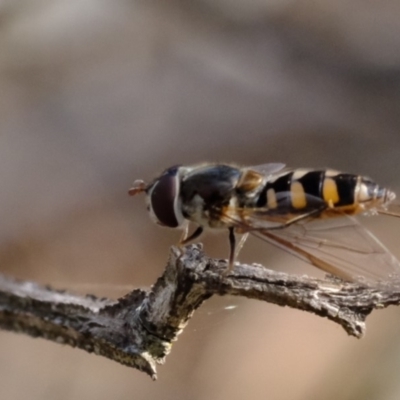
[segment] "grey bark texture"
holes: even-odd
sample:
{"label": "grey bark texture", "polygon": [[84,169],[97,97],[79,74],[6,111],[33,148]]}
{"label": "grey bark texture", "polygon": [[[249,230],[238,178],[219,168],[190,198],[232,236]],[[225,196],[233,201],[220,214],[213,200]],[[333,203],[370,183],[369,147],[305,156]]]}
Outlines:
{"label": "grey bark texture", "polygon": [[276,272],[259,265],[236,265],[234,271],[225,277],[226,261],[207,258],[202,250],[202,245],[189,245],[182,250],[172,247],[165,271],[149,291],[135,290],[116,301],[88,296],[84,297],[43,287],[31,282],[23,282],[0,276],[0,328],[47,339],[98,354],[145,372],[156,380],[156,365],[163,363],[179,333],[184,329],[194,312],[202,303],[213,295],[231,295],[247,297],[311,312],[340,324],[348,334],[360,338],[365,333],[365,320],[372,310],[400,304],[400,291],[384,288],[373,288],[328,278],[324,280]]}

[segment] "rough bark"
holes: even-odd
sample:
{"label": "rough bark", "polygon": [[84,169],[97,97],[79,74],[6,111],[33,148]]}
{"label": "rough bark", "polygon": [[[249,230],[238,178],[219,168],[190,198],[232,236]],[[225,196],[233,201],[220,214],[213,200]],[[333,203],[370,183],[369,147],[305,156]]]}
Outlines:
{"label": "rough bark", "polygon": [[236,265],[233,273],[225,277],[226,261],[209,259],[204,255],[201,245],[190,245],[181,251],[173,246],[165,271],[149,291],[135,290],[117,301],[89,296],[83,297],[41,286],[31,282],[23,282],[0,276],[0,328],[47,339],[96,353],[145,372],[156,379],[156,364],[163,363],[179,333],[183,330],[196,309],[207,299],[214,295],[236,295],[299,309],[325,317],[341,325],[350,336],[361,337],[365,331],[365,320],[372,310],[400,304],[400,291],[387,288],[372,288],[328,278],[323,280],[302,276],[295,276],[270,270],[258,265]]}

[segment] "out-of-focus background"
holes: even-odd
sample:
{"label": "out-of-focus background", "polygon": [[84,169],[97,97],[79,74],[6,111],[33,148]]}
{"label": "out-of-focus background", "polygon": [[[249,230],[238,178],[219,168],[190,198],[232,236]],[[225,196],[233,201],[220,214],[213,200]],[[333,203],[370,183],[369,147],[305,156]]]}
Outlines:
{"label": "out-of-focus background", "polygon": [[[0,10],[0,272],[79,292],[118,297],[134,287],[151,286],[164,267],[170,245],[176,243],[180,233],[162,229],[150,223],[142,197],[130,199],[126,192],[134,178],[149,179],[169,165],[210,160],[251,164],[282,161],[293,167],[329,167],[372,176],[382,184],[400,190],[400,5],[399,1],[257,0],[196,0],[182,1],[2,0]],[[198,311],[160,370],[156,384],[140,372],[84,352],[37,339],[0,331],[0,399],[27,400],[124,399],[289,399],[293,400],[336,399],[398,399],[400,395],[400,310],[396,308],[375,312],[368,321],[367,337],[360,341],[349,337],[334,323],[301,312],[237,298],[212,299]],[[317,275],[321,273],[256,240],[250,240],[240,257],[242,262],[258,262],[279,270]],[[383,218],[364,218],[364,222],[398,256],[400,221]],[[227,256],[226,235],[212,235],[203,239],[208,254],[218,257]]]}

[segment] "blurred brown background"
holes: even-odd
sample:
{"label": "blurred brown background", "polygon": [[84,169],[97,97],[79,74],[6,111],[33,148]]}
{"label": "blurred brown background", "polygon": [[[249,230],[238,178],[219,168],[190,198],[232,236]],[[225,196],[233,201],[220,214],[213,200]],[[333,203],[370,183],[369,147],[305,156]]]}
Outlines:
{"label": "blurred brown background", "polygon": [[[400,3],[394,0],[374,1],[282,0],[102,1],[80,0],[3,0],[0,5],[0,272],[82,292],[117,297],[134,287],[151,285],[163,269],[170,245],[176,243],[180,233],[161,229],[150,223],[142,198],[129,199],[126,191],[135,178],[149,179],[169,165],[210,160],[253,164],[277,161],[296,167],[329,167],[372,176],[381,183],[399,191],[400,139]],[[349,337],[335,324],[305,313],[236,298],[214,299],[201,308],[172,350],[155,383],[141,373],[85,352],[36,339],[0,331],[0,398],[17,400],[134,399],[289,399],[293,400],[340,399],[398,399],[400,395],[400,310],[394,308],[374,313],[368,321],[368,334],[361,342]],[[315,270],[257,240],[248,242],[240,261],[262,263],[272,268],[300,273],[320,274]],[[400,223],[383,217],[364,219],[366,224],[400,257],[397,243]],[[203,239],[209,255],[227,257],[226,235]]]}

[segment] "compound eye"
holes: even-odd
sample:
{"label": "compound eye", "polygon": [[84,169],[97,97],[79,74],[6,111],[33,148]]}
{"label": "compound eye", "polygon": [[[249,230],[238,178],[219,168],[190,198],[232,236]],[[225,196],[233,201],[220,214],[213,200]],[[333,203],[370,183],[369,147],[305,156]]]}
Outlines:
{"label": "compound eye", "polygon": [[150,196],[150,203],[152,211],[159,224],[169,227],[174,228],[178,227],[183,220],[178,208],[179,184],[178,168],[174,167],[166,171],[154,184],[149,194]]}

